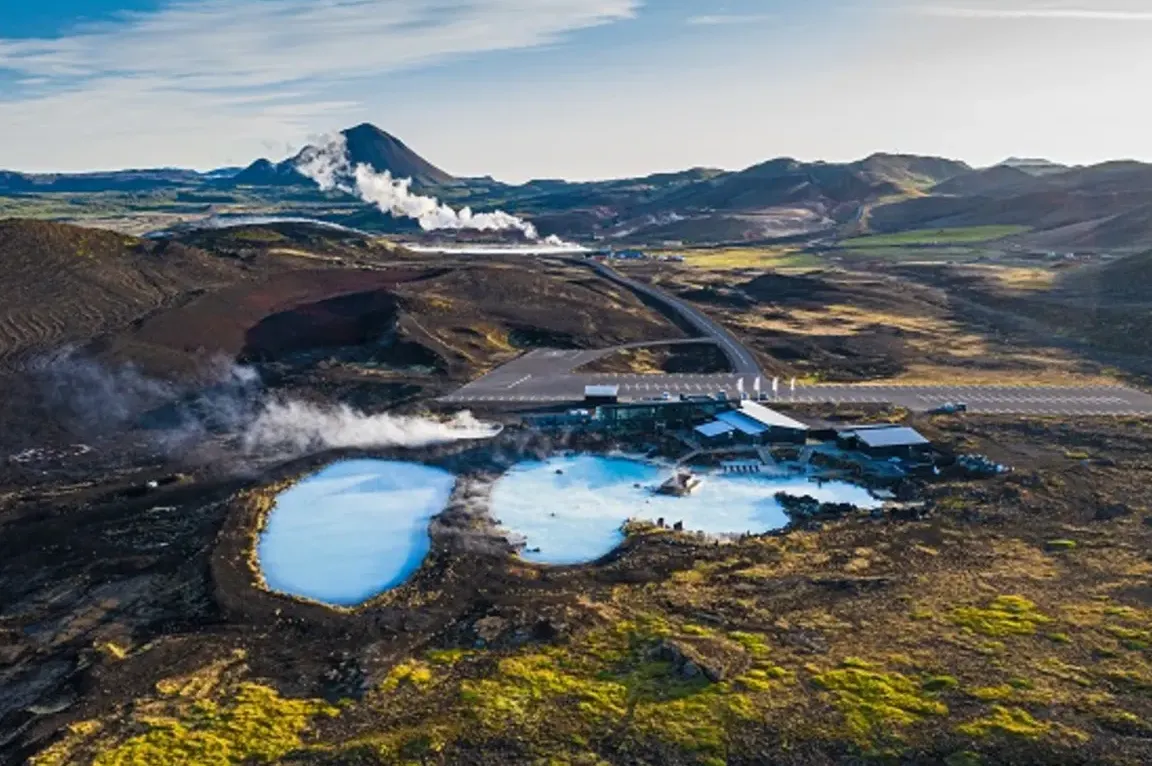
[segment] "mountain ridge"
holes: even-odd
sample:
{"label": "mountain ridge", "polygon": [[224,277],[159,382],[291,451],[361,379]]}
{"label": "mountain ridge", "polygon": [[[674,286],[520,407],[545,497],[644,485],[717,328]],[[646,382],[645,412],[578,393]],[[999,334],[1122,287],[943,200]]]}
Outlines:
{"label": "mountain ridge", "polygon": [[[543,178],[513,186],[488,177],[458,178],[425,159],[399,138],[368,122],[342,130],[350,161],[412,181],[413,190],[456,207],[503,210],[538,222],[544,234],[609,241],[680,241],[702,243],[772,240],[787,237],[896,231],[927,227],[1023,225],[1046,235],[1030,240],[1047,247],[1152,243],[1152,231],[1146,211],[1152,199],[1152,165],[1126,159],[1075,168],[1036,158],[1010,158],[992,167],[977,167],[945,157],[881,151],[851,162],[805,161],[790,157],[774,157],[737,171],[700,167],[604,181],[571,181]],[[261,158],[241,169],[221,168],[206,172],[167,168],[72,174],[25,174],[0,170],[0,197],[116,192],[126,194],[133,209],[181,205],[187,214],[232,212],[233,204],[307,216],[336,198],[322,194],[295,166],[305,150],[281,161]],[[413,227],[351,197],[337,203],[347,209],[322,214],[335,221],[383,233],[409,232]]]}
{"label": "mountain ridge", "polygon": [[[366,163],[379,172],[388,171],[400,178],[411,177],[416,185],[431,187],[468,182],[483,182],[516,188],[557,184],[584,187],[647,181],[654,183],[695,175],[707,180],[728,176],[775,175],[774,170],[786,166],[793,169],[844,168],[870,175],[877,183],[907,180],[921,187],[937,186],[970,173],[993,174],[1016,171],[1012,178],[1037,177],[1022,168],[1059,168],[1063,174],[1107,169],[1152,169],[1152,165],[1130,160],[1116,160],[1088,166],[1065,166],[1045,159],[1012,157],[989,167],[974,167],[962,161],[940,156],[890,152],[876,152],[862,159],[848,162],[804,161],[789,157],[774,157],[738,170],[727,170],[698,166],[678,171],[657,172],[643,176],[576,182],[553,178],[539,178],[517,185],[504,184],[488,176],[477,178],[457,177],[441,169],[416,152],[404,141],[371,123],[365,122],[340,131],[347,141],[352,164]],[[119,177],[171,182],[209,179],[237,183],[280,185],[289,180],[305,185],[310,182],[295,171],[294,164],[308,147],[293,156],[277,162],[267,158],[260,158],[242,167],[219,168],[203,172],[175,167],[143,168],[75,173],[25,173],[9,169],[0,169],[0,192],[21,184],[35,190],[73,190],[56,188],[52,182],[78,182],[86,179],[91,186],[102,180],[112,181]]]}
{"label": "mountain ridge", "polygon": [[[423,158],[398,138],[369,123],[362,123],[342,131],[349,160],[353,167],[364,163],[378,173],[388,172],[397,178],[411,178],[416,188],[431,188],[455,184],[458,179]],[[296,169],[301,158],[317,147],[307,146],[291,158],[275,163],[265,157],[257,160],[230,179],[233,185],[270,185],[274,186],[307,185],[312,183]]]}

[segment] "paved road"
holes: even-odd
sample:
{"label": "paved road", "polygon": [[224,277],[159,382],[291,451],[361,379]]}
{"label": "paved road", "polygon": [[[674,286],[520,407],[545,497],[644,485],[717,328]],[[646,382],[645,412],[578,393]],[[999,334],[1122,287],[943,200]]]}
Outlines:
{"label": "paved road", "polygon": [[662,304],[678,314],[705,338],[713,340],[722,350],[729,359],[736,374],[756,376],[762,373],[753,355],[736,337],[720,324],[686,303],[650,285],[626,278],[606,265],[599,263],[592,263],[592,268],[603,277]]}
{"label": "paved road", "polygon": [[[965,402],[975,414],[1019,414],[1065,416],[1152,416],[1152,396],[1130,388],[1116,387],[969,386],[833,385],[800,386],[792,393],[786,381],[781,381],[779,397],[772,397],[770,379],[762,379],[762,391],[769,403],[877,403],[898,405],[914,411],[925,411],[950,402]],[[736,398],[742,380],[744,391],[753,394],[756,375],[646,375],[576,374],[573,370],[607,354],[613,350],[580,351],[536,350],[463,387],[441,401],[460,404],[505,403],[537,404],[582,402],[586,385],[607,384],[619,386],[622,401],[657,398],[666,392],[674,396],[682,394],[715,394],[722,391]]]}
{"label": "paved road", "polygon": [[[617,384],[623,402],[657,398],[664,394],[715,394],[722,392],[735,399],[741,390],[754,396],[756,379],[762,374],[752,354],[726,329],[694,308],[649,285],[627,279],[602,263],[591,266],[603,277],[663,304],[689,322],[703,337],[694,341],[668,341],[651,344],[631,344],[623,348],[674,343],[710,341],[720,346],[733,365],[734,373],[714,375],[643,375],[579,374],[574,371],[619,349],[585,350],[562,350],[542,349],[532,351],[441,399],[445,402],[459,404],[506,403],[523,404],[582,403],[586,385]],[[1124,387],[954,386],[838,385],[798,386],[794,392],[783,380],[778,395],[773,395],[770,379],[761,378],[762,395],[770,403],[874,403],[898,405],[919,412],[954,402],[967,403],[970,412],[981,414],[1020,414],[1062,416],[1152,416],[1152,395]]]}

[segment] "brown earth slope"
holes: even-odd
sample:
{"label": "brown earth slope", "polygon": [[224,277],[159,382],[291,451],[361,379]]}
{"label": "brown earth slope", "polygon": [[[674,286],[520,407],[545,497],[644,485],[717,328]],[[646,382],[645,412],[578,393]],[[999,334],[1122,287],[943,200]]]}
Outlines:
{"label": "brown earth slope", "polygon": [[477,263],[465,266],[420,264],[366,270],[345,268],[309,269],[270,275],[256,283],[239,284],[194,299],[187,304],[156,315],[102,346],[117,359],[131,360],[160,375],[173,371],[183,373],[219,356],[250,361],[274,362],[296,352],[328,353],[331,363],[342,362],[341,349],[372,345],[393,334],[423,346],[442,360],[438,366],[454,380],[465,380],[536,346],[593,347],[679,336],[677,329],[631,295],[566,272],[536,273],[492,263]]}
{"label": "brown earth slope", "polygon": [[[342,297],[381,295],[389,301],[389,290],[399,283],[427,276],[427,269],[388,269],[372,270],[340,269],[308,269],[272,274],[256,282],[237,284],[195,298],[184,305],[151,316],[136,327],[102,344],[102,350],[119,360],[133,361],[154,374],[164,376],[187,373],[220,356],[231,358],[253,356],[262,358],[283,353],[315,347],[352,345],[367,341],[368,326],[355,327],[337,322],[331,301]],[[282,338],[270,341],[261,325],[275,317],[298,317]],[[383,335],[389,325],[387,316],[381,320],[378,335]]]}
{"label": "brown earth slope", "polygon": [[[0,452],[108,437],[107,429],[89,424],[112,396],[117,414],[124,408],[122,384],[175,394],[218,381],[230,361],[254,365],[266,386],[308,398],[343,401],[373,412],[437,396],[529,349],[542,346],[592,348],[639,341],[683,337],[678,328],[630,294],[575,268],[478,258],[460,262],[438,256],[422,257],[384,241],[307,225],[249,226],[179,235],[190,242],[141,240],[107,232],[63,225],[21,221],[2,224],[0,252],[7,269],[0,282],[8,301],[0,310],[0,386],[5,393],[0,412]],[[133,424],[141,413],[117,415],[117,424]],[[67,360],[55,358],[65,346],[75,351]]]}
{"label": "brown earth slope", "polygon": [[531,348],[543,346],[559,348],[599,348],[633,342],[682,338],[684,333],[629,292],[587,274],[583,269],[526,270],[515,265],[489,263],[460,268],[435,278],[403,286],[398,292],[411,321],[408,326],[473,374],[500,364]]}
{"label": "brown earth slope", "polygon": [[[1067,347],[1051,333],[1037,334],[1034,320],[1025,325],[1004,311],[1035,299],[1016,290],[997,288],[983,272],[967,275],[956,269],[875,264],[869,273],[836,269],[793,275],[744,269],[710,273],[668,266],[635,268],[634,272],[691,302],[725,324],[757,354],[766,373],[807,382],[849,382],[890,381],[905,384],[1097,384],[1109,377],[1109,363]],[[975,303],[967,292],[977,285],[998,291],[996,312]],[[1053,312],[1068,311],[1067,299],[1053,302]]]}
{"label": "brown earth slope", "polygon": [[893,268],[902,278],[928,285],[948,296],[954,313],[971,326],[981,323],[996,329],[1001,338],[1017,346],[1016,356],[1026,360],[1040,350],[1061,349],[1064,356],[1073,356],[1139,383],[1152,379],[1152,339],[1146,329],[1152,325],[1152,296],[1146,288],[1152,278],[1152,260],[1144,253],[1101,265],[1066,269],[1047,287],[1020,289],[995,278],[994,272],[985,269],[912,266]]}
{"label": "brown earth slope", "polygon": [[224,261],[206,252],[175,243],[151,242],[104,231],[38,221],[0,220],[0,278],[4,300],[0,310],[0,366],[9,366],[33,353],[121,329],[153,311],[171,305],[190,292],[208,290],[243,280],[246,276],[240,264]]}

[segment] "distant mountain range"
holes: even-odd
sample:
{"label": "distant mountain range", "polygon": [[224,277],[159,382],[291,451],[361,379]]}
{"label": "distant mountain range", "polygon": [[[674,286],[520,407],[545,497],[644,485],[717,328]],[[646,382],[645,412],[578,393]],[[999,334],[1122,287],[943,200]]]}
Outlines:
{"label": "distant mountain range", "polygon": [[[744,242],[802,236],[841,237],[859,233],[1004,224],[1027,226],[1034,232],[1019,239],[1022,246],[1152,248],[1152,165],[1127,160],[1074,168],[1036,158],[1012,158],[987,169],[944,158],[880,153],[852,163],[807,162],[781,157],[738,171],[699,168],[638,178],[574,183],[548,178],[513,186],[492,179],[456,177],[426,160],[399,139],[368,123],[344,130],[350,161],[413,180],[414,190],[477,209],[500,208],[530,217],[544,233],[611,241]],[[183,192],[185,197],[215,203],[238,197],[274,201],[281,211],[285,204],[324,200],[309,180],[295,170],[299,154],[278,162],[262,158],[243,168],[223,168],[206,173],[172,168],[79,174],[26,174],[0,171],[0,195],[117,192]],[[375,209],[348,201],[352,211],[331,216],[334,221],[380,232],[410,229]]]}

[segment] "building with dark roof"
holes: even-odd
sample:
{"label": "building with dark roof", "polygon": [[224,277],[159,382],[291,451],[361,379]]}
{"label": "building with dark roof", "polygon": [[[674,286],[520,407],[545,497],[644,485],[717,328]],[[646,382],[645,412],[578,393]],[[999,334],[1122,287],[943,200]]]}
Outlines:
{"label": "building with dark roof", "polygon": [[914,429],[905,426],[891,425],[889,426],[864,426],[840,432],[839,441],[842,447],[862,452],[876,458],[887,458],[896,457],[912,459],[925,456],[932,450],[930,441]]}
{"label": "building with dark roof", "polygon": [[596,408],[596,421],[603,427],[618,431],[658,431],[670,428],[692,428],[732,406],[727,402],[706,396],[693,396],[670,400],[644,401],[601,405]]}
{"label": "building with dark roof", "polygon": [[616,385],[590,385],[585,387],[585,404],[592,406],[604,404],[618,404],[620,387]]}

